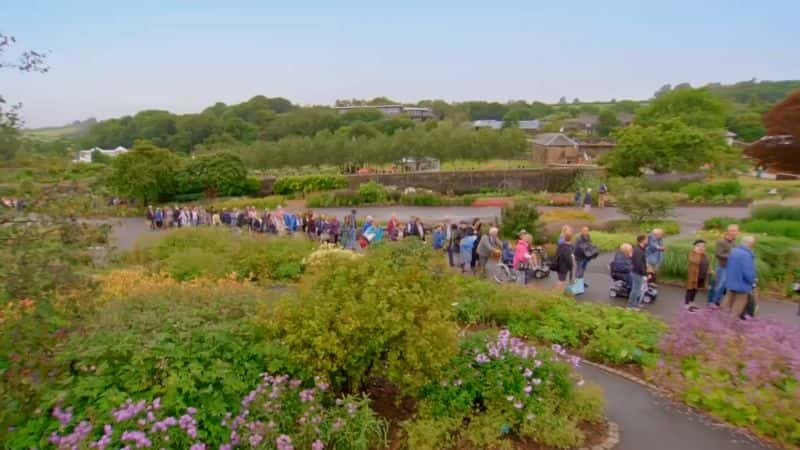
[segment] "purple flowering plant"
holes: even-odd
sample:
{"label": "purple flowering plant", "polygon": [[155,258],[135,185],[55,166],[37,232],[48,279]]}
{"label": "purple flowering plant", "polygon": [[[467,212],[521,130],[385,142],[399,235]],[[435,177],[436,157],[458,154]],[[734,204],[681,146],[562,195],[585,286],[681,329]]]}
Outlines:
{"label": "purple flowering plant", "polygon": [[720,418],[735,425],[745,427],[761,435],[775,439],[791,447],[800,446],[800,328],[788,326],[773,320],[755,319],[730,322],[726,315],[711,309],[681,315],[661,341],[662,358],[657,366],[648,372],[648,376],[677,393],[689,404],[708,411]]}
{"label": "purple flowering plant", "polygon": [[[602,401],[593,388],[585,387],[583,381],[573,370],[580,364],[580,359],[567,354],[564,348],[557,344],[550,346],[535,346],[511,335],[510,331],[502,330],[495,336],[478,334],[465,340],[460,354],[455,358],[442,379],[422,388],[418,419],[405,424],[411,447],[417,442],[426,442],[434,447],[430,439],[436,439],[423,430],[437,428],[450,428],[450,432],[478,447],[492,446],[509,434],[525,439],[532,439],[547,445],[578,445],[584,440],[577,427],[581,421],[597,421],[602,419]],[[438,445],[445,447],[449,444],[441,440]],[[475,432],[479,428],[484,428],[483,432]]]}
{"label": "purple flowering plant", "polygon": [[127,401],[113,411],[107,420],[96,422],[87,419],[79,420],[74,417],[72,408],[54,407],[52,414],[59,428],[46,437],[45,447],[62,450],[89,449],[189,448],[193,450],[248,448],[285,450],[302,449],[348,448],[365,450],[384,445],[386,441],[386,424],[371,411],[368,398],[351,396],[334,399],[327,382],[318,376],[311,385],[285,375],[277,376],[263,373],[259,383],[240,402],[238,413],[226,413],[218,420],[229,432],[219,443],[201,439],[205,434],[199,427],[197,417],[200,412],[197,408],[189,407],[179,415],[171,415],[165,412],[160,398],[152,400]]}

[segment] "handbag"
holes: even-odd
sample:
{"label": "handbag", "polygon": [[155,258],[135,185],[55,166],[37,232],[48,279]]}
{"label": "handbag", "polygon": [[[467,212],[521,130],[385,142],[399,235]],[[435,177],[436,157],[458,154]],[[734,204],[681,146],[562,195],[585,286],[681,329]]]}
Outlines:
{"label": "handbag", "polygon": [[576,295],[582,295],[585,291],[585,284],[583,278],[577,278],[574,282],[567,287],[567,289],[571,294]]}

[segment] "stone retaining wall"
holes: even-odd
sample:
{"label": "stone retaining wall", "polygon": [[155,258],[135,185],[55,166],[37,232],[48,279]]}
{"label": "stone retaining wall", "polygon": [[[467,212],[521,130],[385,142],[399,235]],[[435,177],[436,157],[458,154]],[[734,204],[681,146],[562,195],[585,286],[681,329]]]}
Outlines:
{"label": "stone retaining wall", "polygon": [[389,174],[365,174],[348,176],[351,188],[357,188],[360,184],[370,181],[375,181],[385,185],[396,186],[402,188],[411,187],[428,189],[442,193],[466,194],[479,192],[483,189],[522,189],[534,191],[564,192],[569,189],[575,177],[580,173],[598,175],[603,173],[603,169],[591,168],[548,168],[543,169],[482,170],[478,171],[420,172]]}
{"label": "stone retaining wall", "polygon": [[[484,189],[521,189],[533,191],[565,192],[569,190],[575,177],[579,174],[602,176],[604,169],[593,167],[566,167],[535,169],[520,169],[498,170],[419,172],[362,174],[347,176],[351,189],[357,189],[360,184],[373,181],[386,185],[402,188],[411,187],[429,189],[437,192],[460,194],[477,193]],[[272,193],[272,187],[276,179],[275,177],[264,177],[262,181],[261,195],[268,195]]]}

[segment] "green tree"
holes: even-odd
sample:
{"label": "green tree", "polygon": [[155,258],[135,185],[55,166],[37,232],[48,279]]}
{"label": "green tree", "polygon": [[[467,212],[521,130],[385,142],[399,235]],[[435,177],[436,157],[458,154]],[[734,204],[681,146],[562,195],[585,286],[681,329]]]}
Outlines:
{"label": "green tree", "polygon": [[737,112],[728,118],[727,123],[727,128],[737,134],[738,138],[746,142],[752,142],[757,140],[765,135],[766,130],[762,123],[761,114],[750,110],[746,110]]}
{"label": "green tree", "polygon": [[663,119],[677,118],[689,126],[722,131],[725,125],[727,114],[727,108],[723,101],[712,95],[708,89],[682,89],[670,92],[658,97],[647,106],[639,110],[636,115],[636,123],[645,126],[653,125]]}
{"label": "green tree", "polygon": [[654,98],[658,99],[659,98],[671,92],[672,90],[671,84],[665,84],[654,93]]}
{"label": "green tree", "polygon": [[144,203],[169,200],[176,191],[176,177],[179,171],[181,162],[178,156],[166,149],[157,147],[148,141],[138,141],[130,151],[114,158],[112,164],[112,171],[108,180],[108,185],[114,193],[124,197],[135,198]]}
{"label": "green tree", "polygon": [[620,176],[639,176],[642,169],[649,169],[657,173],[664,173],[672,171],[694,171],[699,169],[705,164],[715,159],[720,153],[727,152],[728,147],[720,130],[714,129],[710,130],[689,126],[678,118],[663,118],[645,125],[637,123],[616,132],[617,146],[602,159],[613,174]]}
{"label": "green tree", "polygon": [[664,192],[641,192],[633,190],[626,190],[615,198],[615,205],[635,223],[641,223],[645,221],[655,221],[664,219],[670,216],[675,206],[674,201],[670,193]]}
{"label": "green tree", "polygon": [[112,158],[98,150],[94,150],[91,154],[91,163],[105,164],[109,164],[112,160]]}
{"label": "green tree", "polygon": [[620,126],[616,113],[609,109],[604,109],[598,116],[596,127],[597,133],[601,136],[609,136],[613,130]]}
{"label": "green tree", "polygon": [[179,177],[180,184],[177,188],[178,192],[187,193],[204,191],[208,197],[223,196],[232,196],[250,194],[246,168],[241,158],[230,152],[209,153],[190,159]]}

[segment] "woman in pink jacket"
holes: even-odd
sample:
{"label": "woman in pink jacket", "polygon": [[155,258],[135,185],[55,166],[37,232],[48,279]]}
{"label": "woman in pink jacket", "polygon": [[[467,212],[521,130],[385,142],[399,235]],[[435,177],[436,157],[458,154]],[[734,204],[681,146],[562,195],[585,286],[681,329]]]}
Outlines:
{"label": "woman in pink jacket", "polygon": [[530,250],[533,236],[527,233],[522,233],[516,245],[514,256],[512,262],[512,268],[518,272],[517,280],[519,284],[527,284],[527,267],[531,258]]}

